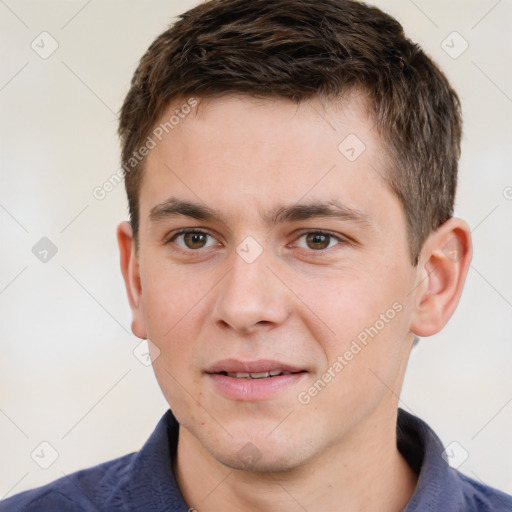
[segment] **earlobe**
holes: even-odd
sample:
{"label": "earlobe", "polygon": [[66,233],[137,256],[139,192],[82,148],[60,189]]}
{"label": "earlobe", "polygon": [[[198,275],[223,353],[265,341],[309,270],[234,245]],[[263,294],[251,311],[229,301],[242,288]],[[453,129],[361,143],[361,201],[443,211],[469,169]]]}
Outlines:
{"label": "earlobe", "polygon": [[418,268],[418,282],[415,291],[415,310],[410,330],[416,335],[424,337],[432,335],[438,332],[444,327],[455,310],[461,296],[472,255],[472,246],[469,226],[463,220],[451,218],[429,236],[423,247]]}
{"label": "earlobe", "polygon": [[138,337],[142,339],[147,338],[142,297],[142,288],[138,257],[132,230],[130,223],[124,222],[117,227],[117,237],[120,253],[120,259],[121,269],[125,285],[132,314],[132,332]]}

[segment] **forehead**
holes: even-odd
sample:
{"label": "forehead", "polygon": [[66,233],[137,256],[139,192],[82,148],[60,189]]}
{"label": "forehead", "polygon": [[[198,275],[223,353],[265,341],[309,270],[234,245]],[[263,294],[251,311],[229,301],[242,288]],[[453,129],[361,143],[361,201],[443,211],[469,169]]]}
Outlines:
{"label": "forehead", "polygon": [[181,112],[180,122],[165,132],[146,158],[141,190],[141,215],[148,214],[155,204],[177,196],[209,204],[216,209],[233,210],[226,213],[236,214],[236,206],[259,212],[263,219],[265,210],[286,203],[295,203],[303,199],[314,200],[335,200],[360,211],[383,197],[386,201],[397,200],[387,187],[384,180],[386,164],[385,152],[373,119],[361,95],[352,94],[348,99],[335,103],[314,98],[297,104],[285,99],[271,98],[260,99],[243,96],[227,96],[199,101],[194,109],[185,109],[186,115],[180,110],[181,101],[172,103],[156,126],[164,126],[167,121]]}

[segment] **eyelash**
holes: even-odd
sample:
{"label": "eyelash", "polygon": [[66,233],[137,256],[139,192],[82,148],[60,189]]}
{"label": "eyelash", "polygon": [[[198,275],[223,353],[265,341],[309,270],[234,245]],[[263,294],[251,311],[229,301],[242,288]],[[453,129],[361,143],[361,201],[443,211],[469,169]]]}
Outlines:
{"label": "eyelash", "polygon": [[[293,242],[295,243],[303,237],[309,234],[314,234],[328,236],[332,238],[338,242],[335,246],[317,250],[312,249],[298,248],[300,249],[307,250],[312,253],[322,253],[339,245],[344,245],[350,243],[348,238],[332,232],[324,230],[305,230],[300,232]],[[202,235],[206,235],[216,240],[211,234],[206,231],[196,228],[184,228],[173,234],[164,240],[165,245],[175,241],[179,236],[191,233]],[[196,252],[200,252],[202,248],[196,249],[184,248],[176,244],[177,249],[186,253]]]}

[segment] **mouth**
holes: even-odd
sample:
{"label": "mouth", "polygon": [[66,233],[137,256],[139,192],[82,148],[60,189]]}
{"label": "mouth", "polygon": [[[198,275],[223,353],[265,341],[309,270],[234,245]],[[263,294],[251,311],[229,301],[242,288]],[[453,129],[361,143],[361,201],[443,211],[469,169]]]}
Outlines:
{"label": "mouth", "polygon": [[218,362],[209,367],[205,372],[209,374],[218,374],[234,378],[247,379],[259,379],[305,372],[306,370],[302,367],[279,361],[273,360],[265,360],[243,361],[232,359],[227,359]]}
{"label": "mouth", "polygon": [[301,367],[277,361],[266,360],[250,361],[224,360],[213,365],[205,372],[213,384],[216,391],[225,397],[233,400],[254,401],[269,399],[280,392],[284,391],[297,384],[309,372]]}
{"label": "mouth", "polygon": [[297,373],[301,373],[304,371],[295,372],[291,372],[283,370],[270,370],[272,371],[257,372],[253,373],[239,372],[229,372],[223,371],[218,374],[223,375],[233,378],[242,379],[262,379],[272,377],[277,377],[283,375],[291,375]]}

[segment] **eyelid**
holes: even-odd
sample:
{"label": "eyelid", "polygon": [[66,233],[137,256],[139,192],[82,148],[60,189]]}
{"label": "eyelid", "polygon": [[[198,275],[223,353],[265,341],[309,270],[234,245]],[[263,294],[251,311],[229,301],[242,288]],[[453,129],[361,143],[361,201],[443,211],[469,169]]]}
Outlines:
{"label": "eyelid", "polygon": [[[342,244],[355,243],[350,237],[324,229],[302,229],[294,236],[294,240],[289,244],[287,244],[288,248],[292,244],[294,244],[302,237],[311,233],[327,235],[335,239],[339,243],[335,246]],[[190,228],[182,228],[164,237],[162,244],[166,245],[175,240],[179,236],[188,233],[197,233],[204,234],[212,238],[221,244],[217,236],[215,236],[206,229],[202,228],[188,227]],[[208,249],[209,247],[198,249],[192,249],[184,248],[176,244],[177,248],[180,250],[188,252],[198,252],[204,249]],[[335,247],[336,246],[330,248],[316,251],[309,249],[312,252],[317,252],[319,253],[324,252]],[[298,247],[299,249],[309,250],[303,248]]]}
{"label": "eyelid", "polygon": [[[221,243],[218,238],[208,231],[202,228],[195,228],[182,228],[165,236],[162,241],[162,245],[166,245],[174,241],[178,236],[189,233],[195,233],[207,235],[215,240],[220,244]],[[202,249],[192,249],[184,248],[176,244],[179,249],[192,252],[197,252]]]}
{"label": "eyelid", "polygon": [[[299,239],[304,236],[312,233],[316,234],[327,235],[337,240],[340,244],[351,243],[352,241],[348,236],[333,232],[328,230],[320,229],[307,229],[299,231],[294,240],[292,243],[294,243]],[[321,252],[320,250],[315,252]]]}

